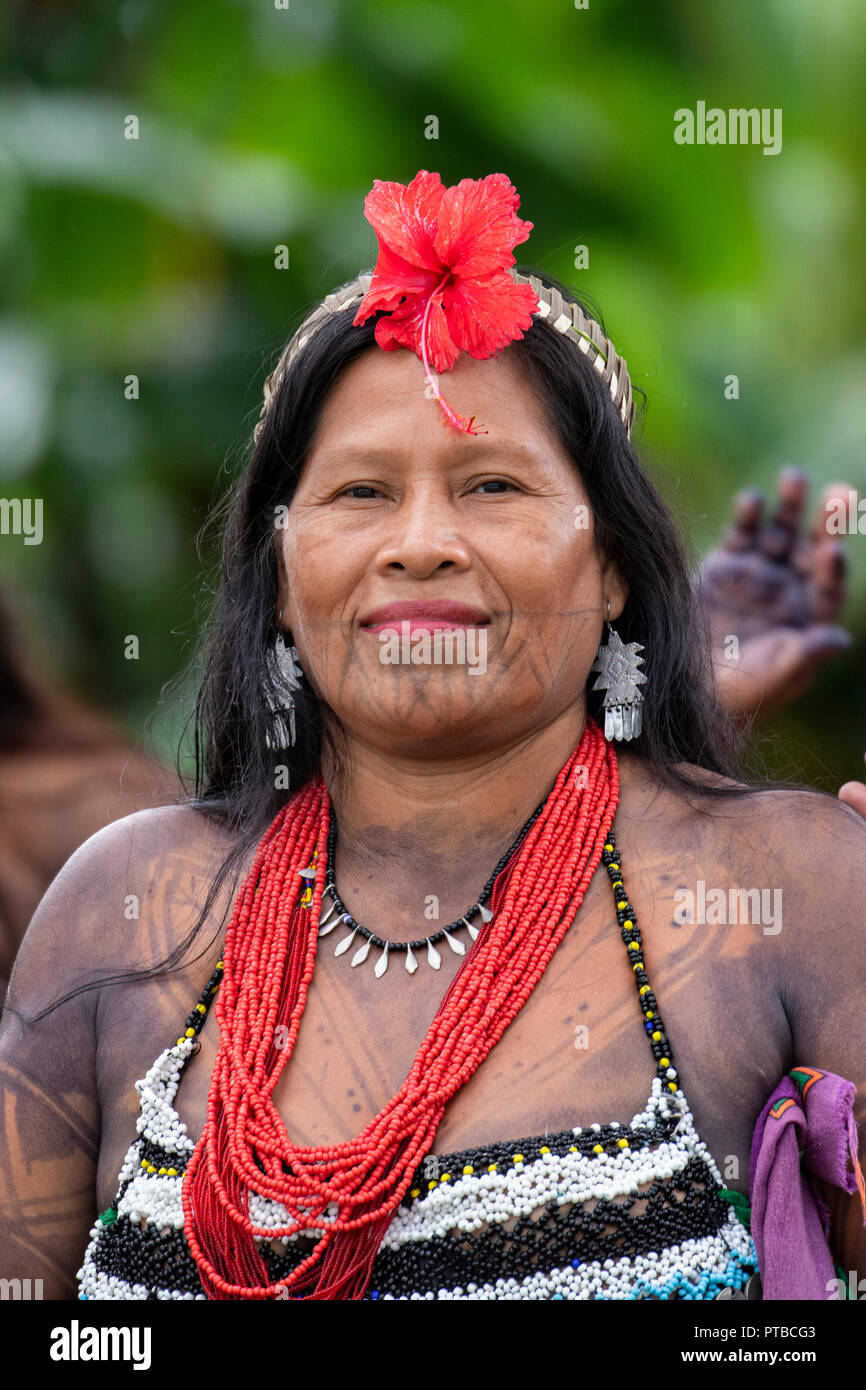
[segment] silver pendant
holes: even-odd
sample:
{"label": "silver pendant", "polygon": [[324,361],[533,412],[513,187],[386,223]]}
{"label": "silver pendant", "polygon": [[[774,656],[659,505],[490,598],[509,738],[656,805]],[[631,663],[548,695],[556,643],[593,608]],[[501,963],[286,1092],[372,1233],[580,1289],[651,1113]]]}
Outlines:
{"label": "silver pendant", "polygon": [[593,691],[606,690],[603,705],[605,716],[604,736],[608,740],[627,741],[639,736],[642,728],[642,711],[643,697],[638,687],[646,682],[646,676],[639,668],[645,660],[637,654],[645,649],[641,644],[634,642],[625,645],[609,623],[609,638],[607,644],[600,647],[590,672],[599,672]]}
{"label": "silver pendant", "polygon": [[343,919],[342,914],[338,913],[335,905],[332,904],[330,908],[322,911],[319,921],[319,928],[318,935],[322,936],[326,935],[334,929]]}
{"label": "silver pendant", "polygon": [[351,960],[351,966],[355,967],[363,963],[366,959],[369,953],[371,946],[371,942],[368,938],[361,947],[356,951]]}

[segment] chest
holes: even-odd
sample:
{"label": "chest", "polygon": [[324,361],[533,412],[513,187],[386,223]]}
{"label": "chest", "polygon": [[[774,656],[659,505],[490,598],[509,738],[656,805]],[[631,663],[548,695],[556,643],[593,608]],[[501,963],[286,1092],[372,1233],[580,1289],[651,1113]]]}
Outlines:
{"label": "chest", "polygon": [[[656,1067],[630,960],[613,912],[609,884],[596,873],[581,909],[519,1013],[464,1085],[447,1101],[436,1133],[434,1152],[442,1153],[615,1120],[626,1123],[645,1109]],[[631,874],[649,978],[677,1071],[700,1133],[728,1186],[747,1192],[750,1141],[757,1113],[781,1074],[792,1065],[790,1032],[774,986],[773,939],[744,925],[691,926],[676,923],[675,885],[663,873]],[[357,1136],[398,1090],[463,958],[443,950],[439,972],[422,963],[413,975],[394,965],[378,980],[373,973],[374,956],[357,969],[350,966],[350,953],[334,956],[335,935],[319,940],[316,967],[295,1047],[282,1072],[273,1097],[291,1140],[304,1145],[337,1143]],[[100,1090],[105,1119],[98,1174],[100,1210],[114,1199],[118,1171],[135,1130],[137,1097],[132,1083],[178,1035],[219,955],[218,943],[191,971],[117,995],[107,1007],[104,1037],[124,1040],[121,1047],[102,1048]],[[174,1104],[193,1141],[200,1136],[220,1033],[213,1008],[200,1034],[201,1050],[186,1069]]]}

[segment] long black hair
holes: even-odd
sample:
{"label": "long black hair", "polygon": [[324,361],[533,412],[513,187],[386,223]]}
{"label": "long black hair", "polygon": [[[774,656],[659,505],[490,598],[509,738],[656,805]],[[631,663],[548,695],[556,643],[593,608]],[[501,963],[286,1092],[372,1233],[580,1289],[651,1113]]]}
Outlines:
{"label": "long black hair", "polygon": [[[195,661],[203,671],[193,716],[195,773],[188,804],[219,821],[232,832],[233,845],[215,875],[195,923],[161,964],[135,974],[116,975],[98,983],[150,977],[181,962],[208,916],[227,875],[239,865],[281,807],[319,771],[326,740],[336,780],[346,781],[347,747],[336,718],[331,719],[305,679],[295,694],[296,743],[278,754],[288,773],[275,787],[275,755],[265,738],[272,726],[272,701],[277,697],[269,651],[277,635],[278,570],[273,528],[280,508],[290,506],[326,398],[346,368],[375,343],[375,317],[356,327],[349,309],[328,316],[285,372],[240,476],[209,516],[204,529],[217,524],[222,535],[220,569],[211,616],[203,627]],[[636,457],[606,386],[581,352],[541,318],[534,318],[527,333],[508,347],[536,389],[589,497],[599,552],[614,563],[628,586],[628,597],[616,628],[624,642],[637,641],[644,646],[643,729],[628,749],[651,766],[656,777],[673,788],[722,798],[749,790],[739,771],[739,734],[715,698],[708,636],[693,593],[683,542],[671,514]],[[605,329],[597,308],[551,277],[531,267],[519,267],[576,302]],[[587,709],[600,723],[602,694],[587,688]],[[693,773],[693,767],[722,775],[720,783]]]}

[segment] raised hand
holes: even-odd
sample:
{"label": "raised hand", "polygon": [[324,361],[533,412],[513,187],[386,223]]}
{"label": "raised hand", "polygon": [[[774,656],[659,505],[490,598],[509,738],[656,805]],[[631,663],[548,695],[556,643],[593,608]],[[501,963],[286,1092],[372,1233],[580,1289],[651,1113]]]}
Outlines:
{"label": "raised hand", "polygon": [[827,662],[853,645],[849,633],[835,623],[846,597],[845,560],[841,538],[827,530],[828,506],[835,499],[848,499],[848,484],[832,484],[824,489],[808,530],[800,530],[810,480],[804,471],[790,467],[780,471],[777,483],[778,500],[772,518],[764,519],[764,496],[757,490],[742,491],[735,500],[733,524],[720,546],[705,559],[699,575],[699,596],[707,608],[712,636],[714,668],[722,701],[735,717],[743,719],[773,711],[800,695]]}

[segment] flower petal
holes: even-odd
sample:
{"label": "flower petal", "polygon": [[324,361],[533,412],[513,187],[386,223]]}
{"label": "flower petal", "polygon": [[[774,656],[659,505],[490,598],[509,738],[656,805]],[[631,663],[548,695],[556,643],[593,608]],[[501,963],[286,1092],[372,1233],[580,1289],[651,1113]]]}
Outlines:
{"label": "flower petal", "polygon": [[519,195],[505,174],[494,173],[481,180],[465,179],[445,190],[439,204],[434,249],[440,260],[457,275],[473,277],[485,276],[514,264],[513,246],[527,240],[534,224],[516,217],[516,210],[520,202]]}
{"label": "flower petal", "polygon": [[523,336],[523,331],[531,326],[533,312],[538,309],[538,298],[531,286],[516,283],[505,270],[482,279],[458,279],[455,284],[447,286],[443,295],[443,307],[451,337],[458,348],[478,359],[485,359],[515,339]]}
{"label": "flower petal", "polygon": [[365,197],[364,213],[376,232],[381,250],[386,248],[414,266],[443,274],[444,268],[434,249],[438,212],[445,190],[439,174],[421,170],[408,185],[387,181],[375,180],[371,191]]}
{"label": "flower petal", "polygon": [[[378,345],[388,350],[401,346],[413,351],[421,358],[421,333],[428,297],[417,296],[403,304],[391,314],[377,321],[375,334]],[[441,296],[435,295],[432,299],[427,325],[427,358],[432,370],[438,373],[451,369],[459,354],[459,350],[449,331],[449,324],[441,303]]]}
{"label": "flower petal", "polygon": [[375,311],[395,309],[404,298],[419,295],[428,296],[442,279],[443,272],[426,270],[408,262],[389,248],[381,247],[369,288],[361,301],[353,321],[355,325],[363,324]]}

